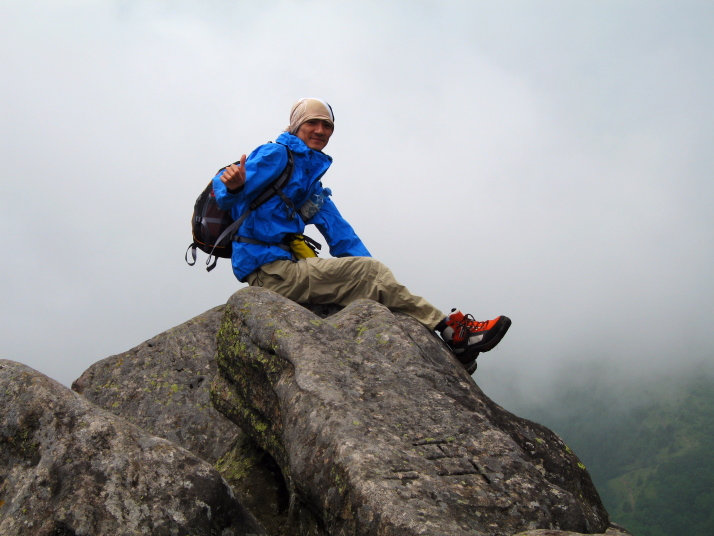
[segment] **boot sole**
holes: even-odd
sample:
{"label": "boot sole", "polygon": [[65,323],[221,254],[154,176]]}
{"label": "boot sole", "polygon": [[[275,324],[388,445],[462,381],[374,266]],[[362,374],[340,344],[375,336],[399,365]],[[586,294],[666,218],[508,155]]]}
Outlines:
{"label": "boot sole", "polygon": [[[499,330],[496,333],[484,346],[479,348],[477,343],[477,350],[480,352],[486,352],[494,348],[503,338],[509,329],[511,325],[511,321],[509,317],[502,316],[499,321],[494,328]],[[499,323],[501,326],[499,327]]]}
{"label": "boot sole", "polygon": [[478,364],[477,365],[477,360],[475,360],[469,365],[464,365],[464,367],[469,375],[473,375],[476,372]]}

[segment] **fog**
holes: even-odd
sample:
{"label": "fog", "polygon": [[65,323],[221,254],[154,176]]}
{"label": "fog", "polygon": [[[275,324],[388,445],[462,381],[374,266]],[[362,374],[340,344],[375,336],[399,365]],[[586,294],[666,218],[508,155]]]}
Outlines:
{"label": "fog", "polygon": [[596,362],[626,381],[661,381],[667,373],[698,365],[714,356],[710,325],[714,310],[713,150],[714,4],[706,2],[604,1],[398,1],[349,3],[317,1],[209,2],[80,0],[15,2],[0,0],[1,219],[3,232],[1,358],[20,361],[68,385],[94,362],[130,348],[223,302],[240,287],[225,260],[212,272],[184,264],[194,200],[217,169],[279,135],[295,98],[324,97],[335,110],[336,130],[326,150],[335,160],[323,183],[334,191],[333,199],[374,255],[387,264],[404,284],[445,311],[457,307],[481,320],[506,313],[514,324],[499,348],[480,357],[476,380],[496,401],[512,392],[531,397]]}

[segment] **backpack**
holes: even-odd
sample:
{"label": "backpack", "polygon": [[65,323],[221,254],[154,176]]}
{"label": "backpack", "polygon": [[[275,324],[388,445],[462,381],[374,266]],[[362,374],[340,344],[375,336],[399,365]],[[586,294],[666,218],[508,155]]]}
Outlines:
{"label": "backpack", "polygon": [[[282,188],[287,182],[292,174],[293,166],[293,159],[291,151],[286,147],[288,159],[286,166],[277,178],[272,181],[250,204],[248,208],[235,222],[228,211],[222,210],[216,203],[212,180],[206,187],[196,200],[192,220],[192,231],[193,241],[186,250],[185,260],[191,267],[197,262],[196,250],[200,249],[209,255],[206,263],[208,272],[215,268],[218,258],[230,258],[232,251],[232,242],[238,230],[248,215],[275,195],[279,195],[294,214],[295,208],[289,198],[283,193]],[[187,257],[191,250],[192,261]],[[225,167],[219,170],[217,174],[223,171]]]}

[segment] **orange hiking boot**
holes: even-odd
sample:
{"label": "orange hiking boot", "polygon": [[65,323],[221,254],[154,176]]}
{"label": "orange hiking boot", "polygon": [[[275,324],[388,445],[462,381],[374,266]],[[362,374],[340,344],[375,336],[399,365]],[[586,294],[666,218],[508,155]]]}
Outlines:
{"label": "orange hiking boot", "polygon": [[500,316],[492,320],[484,321],[477,321],[470,315],[465,315],[455,308],[444,321],[445,327],[440,331],[443,339],[466,368],[475,370],[475,360],[480,352],[486,352],[494,348],[502,339],[511,325],[511,321],[508,317]]}

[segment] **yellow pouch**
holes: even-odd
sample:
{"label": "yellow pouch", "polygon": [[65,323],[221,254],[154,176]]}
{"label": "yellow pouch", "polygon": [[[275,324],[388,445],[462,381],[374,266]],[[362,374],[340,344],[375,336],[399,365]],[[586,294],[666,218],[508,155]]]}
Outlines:
{"label": "yellow pouch", "polygon": [[[307,236],[296,234],[293,235],[293,239],[288,242],[289,247],[294,255],[298,260],[318,256],[313,245],[314,241]],[[319,243],[315,245],[319,247]]]}

